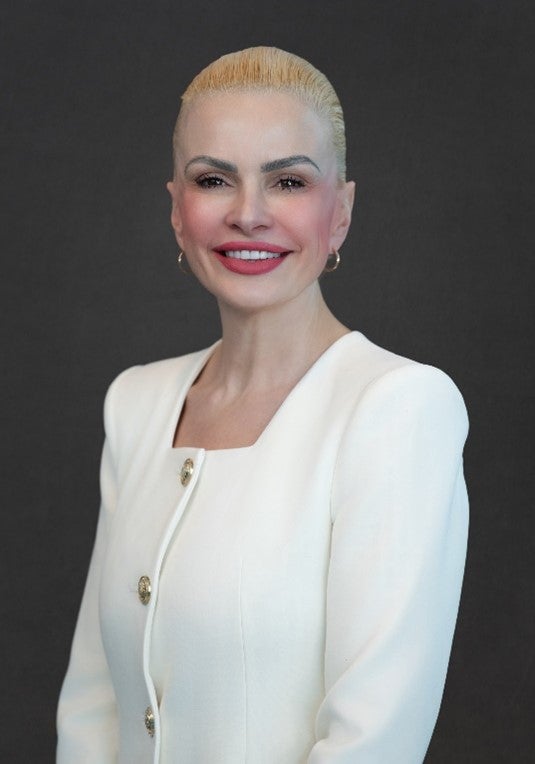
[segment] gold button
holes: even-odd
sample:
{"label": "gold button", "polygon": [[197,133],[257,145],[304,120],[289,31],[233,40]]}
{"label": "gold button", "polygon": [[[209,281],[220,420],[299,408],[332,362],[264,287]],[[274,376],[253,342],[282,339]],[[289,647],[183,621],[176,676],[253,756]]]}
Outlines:
{"label": "gold button", "polygon": [[138,584],[138,596],[140,600],[143,605],[147,605],[149,603],[151,595],[151,582],[149,577],[145,575],[140,577]]}
{"label": "gold button", "polygon": [[144,717],[144,721],[147,732],[153,738],[155,730],[155,720],[153,712],[151,707],[149,706],[145,711]]}
{"label": "gold button", "polygon": [[193,459],[187,458],[184,462],[180,472],[180,480],[183,486],[187,486],[193,474],[194,468],[194,464]]}

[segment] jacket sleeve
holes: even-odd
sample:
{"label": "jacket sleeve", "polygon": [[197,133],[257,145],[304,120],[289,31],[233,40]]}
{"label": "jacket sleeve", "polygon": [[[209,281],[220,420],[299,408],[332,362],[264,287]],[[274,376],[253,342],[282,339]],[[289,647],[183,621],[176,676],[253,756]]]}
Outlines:
{"label": "jacket sleeve", "polygon": [[328,583],[325,664],[325,696],[316,718],[316,741],[307,764],[418,764],[424,759],[440,705],[458,607],[466,549],[468,506],[462,468],[462,451],[467,432],[467,416],[461,395],[448,377],[433,367],[411,364],[391,371],[368,386],[348,425],[339,452],[332,490],[333,531]]}
{"label": "jacket sleeve", "polygon": [[116,478],[113,454],[114,429],[113,424],[112,401],[116,380],[108,390],[104,407],[105,438],[100,469],[101,503],[94,547],[74,636],[69,664],[60,695],[57,717],[58,739],[56,764],[110,764],[116,760],[118,745],[117,716],[114,692],[101,639],[99,612],[99,592],[101,568],[109,526],[116,505]]}

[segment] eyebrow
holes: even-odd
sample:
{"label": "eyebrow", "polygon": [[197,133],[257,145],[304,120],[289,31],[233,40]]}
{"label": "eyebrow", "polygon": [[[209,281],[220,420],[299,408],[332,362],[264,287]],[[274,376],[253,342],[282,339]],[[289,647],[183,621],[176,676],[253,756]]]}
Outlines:
{"label": "eyebrow", "polygon": [[309,164],[315,167],[320,173],[320,169],[316,163],[306,155],[294,155],[279,159],[268,162],[261,165],[261,170],[264,172],[269,172],[301,164]]}
{"label": "eyebrow", "polygon": [[[306,155],[294,155],[274,160],[261,165],[261,171],[265,173],[290,167],[301,164],[310,164],[320,172],[320,169],[316,163]],[[224,172],[237,173],[239,169],[235,164],[206,155],[200,155],[191,159],[186,165],[186,171],[191,165],[202,163]]]}
{"label": "eyebrow", "polygon": [[238,172],[237,166],[229,162],[206,155],[200,155],[193,158],[187,163],[185,168],[186,170],[193,164],[201,163],[206,164],[222,171],[235,173]]}

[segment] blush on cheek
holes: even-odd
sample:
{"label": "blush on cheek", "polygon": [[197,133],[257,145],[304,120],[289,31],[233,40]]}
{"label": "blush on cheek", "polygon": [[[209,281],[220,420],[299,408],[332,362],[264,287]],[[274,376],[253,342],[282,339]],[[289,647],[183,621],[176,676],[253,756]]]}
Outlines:
{"label": "blush on cheek", "polygon": [[181,218],[182,224],[182,235],[185,245],[187,241],[190,246],[201,245],[205,245],[206,241],[210,238],[213,222],[210,215],[206,213],[205,205],[186,200],[182,208]]}
{"label": "blush on cheek", "polygon": [[289,226],[292,233],[295,238],[304,243],[309,243],[313,235],[319,249],[324,250],[328,249],[331,232],[332,212],[332,205],[320,204],[314,205],[304,204],[299,208],[294,208],[289,219]]}

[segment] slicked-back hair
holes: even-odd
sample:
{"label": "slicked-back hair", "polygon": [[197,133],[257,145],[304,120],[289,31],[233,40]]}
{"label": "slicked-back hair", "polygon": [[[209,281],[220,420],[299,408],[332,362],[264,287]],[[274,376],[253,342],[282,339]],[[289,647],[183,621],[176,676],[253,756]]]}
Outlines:
{"label": "slicked-back hair", "polygon": [[173,149],[176,168],[181,118],[184,112],[197,97],[223,93],[255,91],[262,92],[283,92],[299,98],[323,118],[330,127],[340,183],[345,181],[346,169],[346,151],[345,128],[342,108],[335,90],[325,75],[304,59],[286,51],[274,47],[258,46],[231,53],[223,56],[211,63],[194,78],[182,96],[182,103],[173,134]]}

